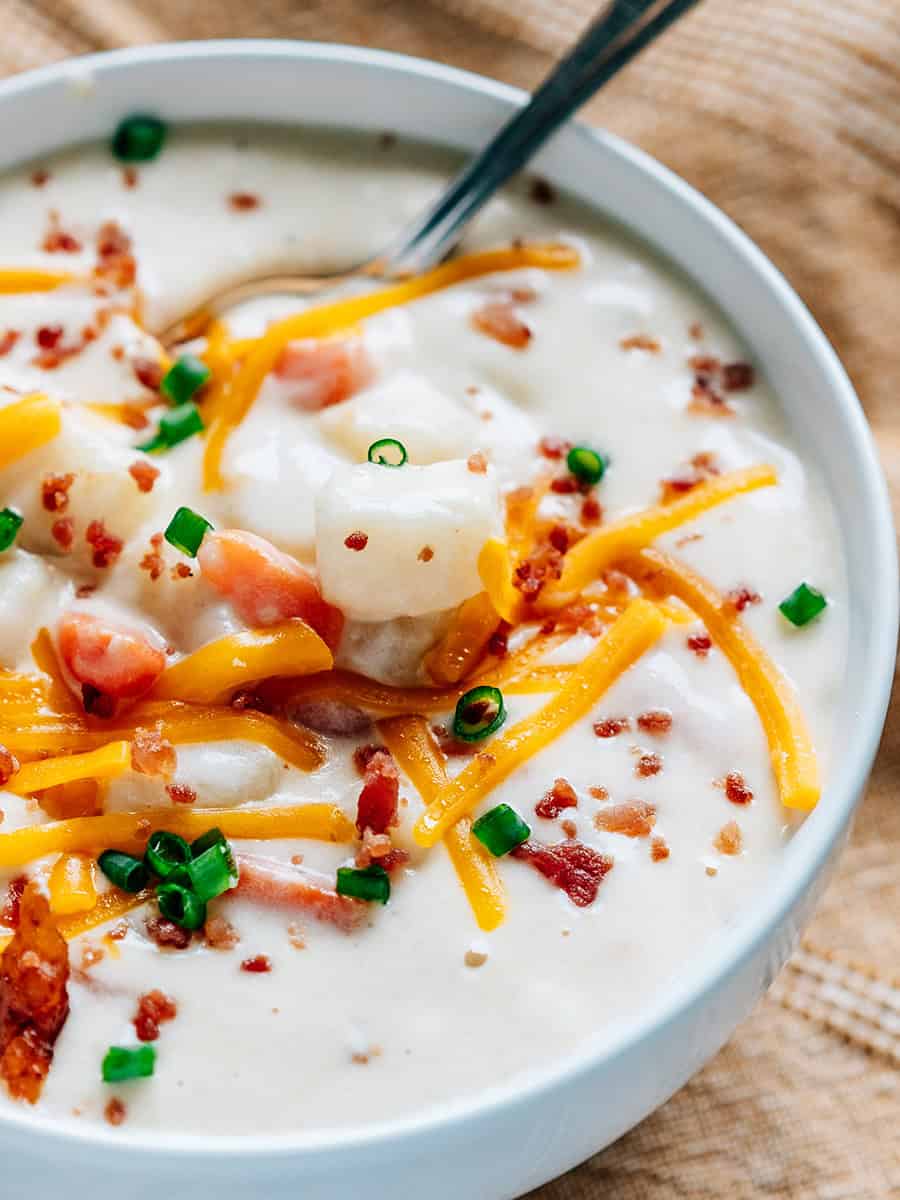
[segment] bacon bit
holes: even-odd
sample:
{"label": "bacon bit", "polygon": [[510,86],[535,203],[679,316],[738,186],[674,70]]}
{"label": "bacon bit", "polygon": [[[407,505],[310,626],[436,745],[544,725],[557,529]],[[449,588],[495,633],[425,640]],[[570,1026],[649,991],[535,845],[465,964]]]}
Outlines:
{"label": "bacon bit", "polygon": [[139,564],[140,569],[145,570],[149,573],[151,581],[156,581],[162,574],[165,564],[162,553],[163,533],[156,533],[150,537],[151,550],[144,555]]}
{"label": "bacon bit", "polygon": [[574,821],[570,819],[565,819],[560,822],[561,828],[566,837],[573,840],[577,834],[577,827]]}
{"label": "bacon bit", "polygon": [[556,778],[553,787],[535,806],[535,811],[537,816],[544,819],[555,819],[563,809],[577,807],[578,799],[575,791],[565,778]]}
{"label": "bacon bit", "polygon": [[152,1042],[158,1039],[160,1024],[173,1020],[177,1014],[177,1006],[174,1000],[158,989],[156,989],[139,997],[137,1010],[132,1022],[134,1024],[138,1040],[142,1042]]}
{"label": "bacon bit", "polygon": [[190,945],[192,938],[192,932],[159,915],[146,920],[145,925],[146,931],[151,940],[161,949],[184,950]]}
{"label": "bacon bit", "polygon": [[434,551],[431,546],[425,545],[419,552],[417,558],[419,562],[428,563],[434,558]]}
{"label": "bacon bit", "polygon": [[0,338],[0,357],[3,357],[10,353],[17,343],[21,335],[19,331],[13,330],[7,330]]}
{"label": "bacon bit", "polygon": [[482,943],[477,946],[473,945],[466,950],[464,957],[464,962],[467,967],[476,968],[483,966],[488,961],[489,955],[486,945]]}
{"label": "bacon bit", "polygon": [[542,206],[546,206],[552,204],[557,198],[557,192],[553,185],[548,181],[542,177],[535,177],[532,181],[529,190],[530,199],[535,203]]}
{"label": "bacon bit", "polygon": [[762,598],[760,594],[750,588],[742,586],[731,590],[726,594],[725,601],[727,608],[736,614],[742,613],[748,606],[761,603]]}
{"label": "bacon bit", "polygon": [[655,354],[660,353],[662,347],[660,341],[651,335],[643,333],[639,333],[620,338],[620,346],[623,350],[628,351],[637,349],[649,352]]}
{"label": "bacon bit", "polygon": [[530,840],[523,843],[511,851],[512,856],[527,862],[558,887],[565,892],[571,901],[579,907],[587,907],[595,901],[601,882],[614,865],[613,859],[579,842],[572,840],[552,845],[546,845]]}
{"label": "bacon bit", "polygon": [[64,330],[62,326],[58,325],[40,326],[35,333],[35,342],[41,348],[47,350],[56,349],[64,334]]}
{"label": "bacon bit", "polygon": [[74,482],[76,477],[73,472],[62,475],[51,474],[44,477],[41,484],[42,503],[45,510],[49,512],[63,512],[67,509],[69,502],[69,491]]}
{"label": "bacon bit", "polygon": [[68,984],[70,969],[67,943],[58,930],[47,900],[34,884],[25,889],[20,901],[20,920],[16,931],[0,958],[0,1073],[12,1098],[36,1103],[52,1062],[54,1046],[69,1013]]}
{"label": "bacon bit", "polygon": [[196,802],[197,798],[197,794],[195,790],[187,785],[174,783],[166,786],[166,791],[172,803],[188,805]]}
{"label": "bacon bit", "polygon": [[705,874],[710,877],[715,877],[718,873],[718,868],[715,866],[710,864],[705,866]]}
{"label": "bacon bit", "polygon": [[21,899],[28,882],[28,876],[20,875],[11,880],[7,886],[5,901],[0,915],[0,919],[6,927],[15,928],[19,925]]}
{"label": "bacon bit", "polygon": [[755,370],[751,364],[744,362],[734,362],[725,365],[722,369],[724,389],[730,392],[748,390],[755,384]]}
{"label": "bacon bit", "polygon": [[306,949],[306,942],[302,927],[295,922],[291,922],[287,927],[288,939],[290,945],[296,950],[302,950]]}
{"label": "bacon bit", "polygon": [[706,480],[721,473],[715,455],[710,452],[699,452],[691,458],[688,467],[675,476],[663,479],[660,484],[660,498],[662,503],[667,503],[691,490]]}
{"label": "bacon bit", "polygon": [[565,439],[550,436],[546,436],[541,438],[538,444],[538,451],[544,457],[552,461],[561,460],[568,452],[572,448],[572,443]]}
{"label": "bacon bit", "polygon": [[149,494],[153,489],[154,485],[160,474],[159,469],[142,460],[138,460],[129,466],[128,471],[136,483],[140,492]]}
{"label": "bacon bit", "polygon": [[476,474],[486,474],[488,469],[488,460],[482,451],[476,451],[469,456],[467,460],[467,467],[470,472]]}
{"label": "bacon bit", "polygon": [[106,531],[105,525],[102,520],[93,520],[88,525],[85,536],[86,541],[92,548],[92,561],[95,568],[104,569],[113,565],[120,555],[124,544],[122,540]]}
{"label": "bacon bit", "polygon": [[595,496],[589,495],[583,500],[581,508],[581,520],[586,524],[596,524],[602,522],[603,512],[602,507]]}
{"label": "bacon bit", "polygon": [[170,576],[173,581],[176,581],[193,577],[193,571],[185,562],[178,562],[170,569]]}
{"label": "bacon bit", "polygon": [[671,730],[673,721],[671,711],[664,709],[648,710],[637,717],[637,726],[643,732],[658,736],[668,734]]}
{"label": "bacon bit", "polygon": [[578,480],[573,475],[567,475],[557,478],[552,481],[550,485],[551,490],[556,494],[562,494],[564,495],[573,494],[579,490],[580,485]]}
{"label": "bacon bit", "polygon": [[389,852],[376,859],[377,863],[389,874],[399,867],[407,864],[410,859],[410,855],[406,851],[399,848],[392,848]]}
{"label": "bacon bit", "polygon": [[131,364],[134,375],[140,384],[145,388],[154,392],[159,392],[160,387],[164,374],[163,366],[159,360],[147,357],[138,357],[133,359]]}
{"label": "bacon bit", "polygon": [[431,728],[443,754],[447,757],[470,757],[478,753],[477,743],[470,743],[454,738],[451,731],[444,724],[434,724]]}
{"label": "bacon bit", "polygon": [[136,279],[137,269],[136,261],[132,252],[132,240],[116,221],[106,221],[99,229],[97,239],[97,255],[98,261],[94,271],[95,278],[100,282],[118,288],[125,288],[133,285]]}
{"label": "bacon bit", "polygon": [[474,311],[471,317],[471,324],[475,330],[512,349],[522,350],[528,346],[532,337],[532,330],[516,313],[511,300],[488,300],[478,309]]}
{"label": "bacon bit", "polygon": [[390,836],[386,834],[375,834],[369,829],[365,829],[362,836],[362,845],[355,858],[355,865],[359,868],[363,869],[375,862],[382,859],[391,854],[392,844]]}
{"label": "bacon bit", "polygon": [[138,186],[139,178],[138,170],[133,166],[125,166],[122,171],[122,182],[124,187],[129,190],[133,190]]}
{"label": "bacon bit", "polygon": [[691,338],[696,341],[702,340],[704,336],[704,330],[701,322],[695,321],[688,327],[688,333]]}
{"label": "bacon bit", "polygon": [[240,936],[234,926],[224,917],[217,915],[207,918],[204,927],[204,937],[207,945],[213,949],[223,951],[231,951],[240,941]]}
{"label": "bacon bit", "polygon": [[389,828],[396,823],[399,794],[399,773],[393,758],[387,750],[380,750],[370,757],[365,766],[363,787],[359,796],[357,807],[357,828],[361,835],[368,829],[377,834],[386,833]]}
{"label": "bacon bit", "polygon": [[133,736],[131,753],[132,767],[135,772],[153,777],[171,778],[177,767],[177,756],[174,746],[167,740],[163,738],[158,730],[149,730],[138,726]]}
{"label": "bacon bit", "polygon": [[315,919],[332,924],[344,932],[349,933],[368,920],[368,909],[365,903],[337,894],[324,878],[303,868],[293,868],[277,861],[240,853],[238,860],[240,875],[238,886],[232,894],[269,906],[304,913]]}
{"label": "bacon bit", "polygon": [[40,246],[46,253],[79,253],[83,248],[82,242],[74,235],[62,229],[59,215],[56,210],[50,210],[47,231]]}
{"label": "bacon bit", "polygon": [[562,554],[548,542],[543,542],[528,557],[516,566],[513,575],[513,584],[521,593],[526,601],[533,602],[548,581],[559,579],[562,573]]}
{"label": "bacon bit", "polygon": [[368,543],[368,535],[361,531],[353,531],[345,538],[344,543],[345,547],[351,550],[359,552],[365,549]]}
{"label": "bacon bit", "polygon": [[268,956],[260,954],[243,960],[240,965],[241,970],[248,973],[269,973],[272,969],[272,963]]}
{"label": "bacon bit", "polygon": [[668,845],[664,838],[658,835],[651,838],[650,849],[650,856],[652,861],[657,862],[670,858],[670,850]]}
{"label": "bacon bit", "polygon": [[724,855],[733,856],[740,854],[742,850],[743,840],[740,828],[736,822],[732,820],[724,825],[713,841],[714,848]]}
{"label": "bacon bit", "polygon": [[32,186],[39,188],[43,188],[51,178],[50,172],[45,168],[37,168],[31,173],[30,180]]}
{"label": "bacon bit", "polygon": [[129,931],[129,925],[123,921],[114,926],[105,936],[114,942],[124,940]]}
{"label": "bacon bit", "polygon": [[708,376],[718,376],[722,368],[722,364],[718,357],[710,354],[698,354],[688,358],[688,366],[697,374]]}
{"label": "bacon bit", "polygon": [[747,785],[742,774],[738,772],[730,772],[718,786],[723,786],[727,800],[735,805],[744,806],[749,804],[753,799],[753,793]]}
{"label": "bacon bit", "polygon": [[107,1103],[104,1110],[104,1115],[107,1122],[112,1126],[117,1127],[123,1124],[126,1118],[127,1112],[124,1102],[119,1097],[112,1097]]}
{"label": "bacon bit", "polygon": [[596,736],[602,738],[611,738],[617,736],[623,732],[630,730],[631,724],[629,717],[620,717],[608,718],[594,723],[593,729]]}
{"label": "bacon bit", "polygon": [[504,622],[503,625],[490,636],[487,646],[487,651],[489,655],[498,658],[505,658],[509,652],[508,640],[509,628]]}
{"label": "bacon bit", "polygon": [[76,975],[76,979],[87,986],[91,986],[92,982],[87,974],[92,968],[104,960],[105,956],[104,949],[86,940],[81,946],[81,971]]}
{"label": "bacon bit", "polygon": [[234,192],[229,195],[228,200],[228,204],[231,209],[236,212],[248,212],[258,209],[261,205],[261,199],[258,195],[247,192]]}
{"label": "bacon bit", "polygon": [[691,397],[688,407],[688,411],[695,414],[719,417],[730,417],[735,415],[735,411],[715,389],[711,381],[702,375],[697,375],[692,386]]}
{"label": "bacon bit", "polygon": [[88,683],[83,683],[81,687],[82,703],[85,713],[103,719],[110,719],[115,715],[116,705],[114,698],[104,693],[94,686]]}
{"label": "bacon bit", "polygon": [[559,524],[555,524],[548,532],[547,539],[552,547],[560,553],[564,555],[570,546],[570,535],[568,530],[565,525]]}
{"label": "bacon bit", "polygon": [[641,778],[646,778],[654,776],[660,773],[662,769],[662,759],[657,753],[641,753],[638,758],[635,764],[635,775]]}
{"label": "bacon bit", "polygon": [[593,786],[589,788],[589,793],[591,796],[599,801],[604,801],[608,800],[609,796],[608,790],[604,787],[600,786]]}
{"label": "bacon bit", "polygon": [[687,647],[699,657],[704,658],[708,656],[712,646],[712,641],[708,634],[690,634],[686,640]]}
{"label": "bacon bit", "polygon": [[647,837],[651,832],[656,822],[656,806],[642,801],[632,801],[610,806],[597,812],[594,818],[595,828],[606,832],[621,834],[632,838]]}
{"label": "bacon bit", "polygon": [[18,759],[4,746],[0,744],[0,788],[4,787],[18,771],[20,765]]}
{"label": "bacon bit", "polygon": [[390,753],[384,745],[372,743],[358,747],[353,754],[353,759],[354,767],[362,777],[365,773],[368,765],[377,754],[388,754]]}

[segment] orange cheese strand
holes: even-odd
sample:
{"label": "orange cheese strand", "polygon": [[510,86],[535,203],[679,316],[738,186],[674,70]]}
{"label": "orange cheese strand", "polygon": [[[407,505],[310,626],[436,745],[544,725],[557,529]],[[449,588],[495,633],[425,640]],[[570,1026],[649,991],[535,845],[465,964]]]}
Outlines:
{"label": "orange cheese strand", "polygon": [[62,422],[62,407],[60,401],[41,394],[35,394],[14,402],[0,409],[0,470],[57,437],[61,430]]}
{"label": "orange cheese strand", "polygon": [[[93,907],[85,911],[59,916],[56,923],[59,931],[68,941],[93,929],[124,916],[130,911],[148,902],[153,896],[152,889],[147,889],[137,894],[128,894],[116,888],[112,888],[99,894]],[[5,948],[10,938],[0,938],[0,951]]]}
{"label": "orange cheese strand", "polygon": [[206,444],[204,459],[204,485],[208,491],[222,487],[221,459],[228,437],[247,415],[265,378],[274,368],[286,346],[291,342],[303,338],[321,338],[342,331],[383,311],[406,304],[469,279],[493,273],[532,267],[548,270],[572,269],[580,265],[580,257],[574,248],[558,243],[514,246],[462,255],[428,272],[397,284],[328,304],[309,308],[274,324],[250,347],[236,377],[227,406],[213,418]]}
{"label": "orange cheese strand", "polygon": [[[480,929],[488,932],[498,927],[505,918],[506,910],[504,890],[493,860],[482,849],[472,835],[470,818],[464,817],[446,831],[445,844]],[[380,722],[379,732],[396,760],[415,786],[426,806],[433,801],[447,781],[444,758],[431,733],[426,721],[420,717],[400,717]]]}
{"label": "orange cheese strand", "polygon": [[664,632],[667,622],[653,603],[638,597],[634,600],[599,640],[595,648],[573,671],[559,692],[534,714],[486,744],[485,754],[476,756],[457,776],[441,787],[416,824],[413,833],[417,842],[424,847],[432,846],[462,817],[470,814],[477,804],[530,758],[548,745],[578,720],[585,716],[599,698]]}
{"label": "orange cheese strand", "polygon": [[31,268],[0,268],[0,294],[19,294],[51,291],[74,281],[75,277],[70,273]]}
{"label": "orange cheese strand", "polygon": [[80,714],[80,707],[66,684],[56,653],[50,633],[46,627],[42,627],[31,644],[30,648],[33,660],[40,671],[49,678],[50,684],[48,691],[48,701],[56,711],[68,714]]}
{"label": "orange cheese strand", "polygon": [[820,792],[816,755],[804,716],[792,686],[740,619],[737,613],[712,584],[683,564],[655,550],[646,550],[616,564],[642,585],[676,597],[689,607],[704,624],[712,640],[730,661],[742,686],[755,706],[768,741],[770,756],[782,803],[788,808],[810,810],[817,804]]}
{"label": "orange cheese strand", "polygon": [[431,678],[438,684],[447,685],[458,683],[480,661],[499,623],[497,613],[489,595],[485,591],[464,602],[452,619],[450,627],[439,642],[425,657],[425,666]]}
{"label": "orange cheese strand", "polygon": [[93,909],[97,902],[94,861],[85,854],[64,854],[59,857],[51,870],[48,882],[48,888],[51,910],[56,916],[68,916]]}
{"label": "orange cheese strand", "polygon": [[29,795],[64,784],[86,779],[109,779],[121,774],[131,766],[131,746],[129,741],[116,741],[82,754],[68,754],[24,764],[6,785],[6,790],[18,795]]}

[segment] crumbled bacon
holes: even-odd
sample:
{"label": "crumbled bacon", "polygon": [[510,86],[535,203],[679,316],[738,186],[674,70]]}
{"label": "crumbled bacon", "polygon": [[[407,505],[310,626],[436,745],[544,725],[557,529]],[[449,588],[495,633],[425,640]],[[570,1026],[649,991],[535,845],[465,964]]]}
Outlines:
{"label": "crumbled bacon", "polygon": [[689,464],[675,475],[660,481],[660,499],[662,503],[668,503],[696,487],[708,479],[721,473],[714,454],[710,452],[699,452],[690,459]]}
{"label": "crumbled bacon", "polygon": [[121,1125],[126,1118],[127,1112],[124,1102],[119,1097],[112,1097],[107,1103],[104,1110],[104,1115],[107,1122],[112,1126],[117,1127]]}
{"label": "crumbled bacon", "polygon": [[396,823],[399,794],[399,773],[391,754],[384,750],[371,755],[365,766],[363,786],[358,799],[356,826],[361,835],[368,829],[377,834],[386,833],[390,826]]}
{"label": "crumbled bacon", "polygon": [[609,796],[608,789],[601,786],[592,786],[588,789],[591,796],[601,802],[608,800]]}
{"label": "crumbled bacon", "polygon": [[8,750],[5,746],[0,745],[0,788],[4,787],[17,772],[19,769],[19,762],[15,755]]}
{"label": "crumbled bacon", "polygon": [[519,590],[526,601],[534,601],[548,581],[560,579],[562,571],[563,554],[547,540],[538,545],[527,558],[517,564],[513,573],[513,584]]}
{"label": "crumbled bacon", "polygon": [[137,187],[139,180],[139,174],[137,170],[134,166],[128,165],[123,168],[122,173],[122,182],[124,187],[129,190],[133,190]]}
{"label": "crumbled bacon", "polygon": [[652,861],[656,862],[663,861],[669,858],[670,854],[669,846],[663,837],[658,835],[651,838],[650,849],[650,854]]}
{"label": "crumbled bacon", "polygon": [[185,929],[164,917],[156,916],[146,920],[145,928],[149,937],[159,948],[179,950],[185,949],[189,946],[192,939],[191,931]]}
{"label": "crumbled bacon", "polygon": [[248,973],[269,973],[272,969],[272,963],[268,956],[260,954],[243,960],[240,965],[241,970]]}
{"label": "crumbled bacon", "polygon": [[112,566],[117,560],[121,553],[124,544],[122,540],[112,534],[108,533],[102,520],[93,520],[88,525],[85,536],[86,541],[92,548],[92,561],[95,568],[104,569]]}
{"label": "crumbled bacon", "polygon": [[82,242],[73,234],[61,228],[59,213],[52,209],[48,215],[48,227],[41,245],[42,250],[47,253],[79,253],[83,248]]}
{"label": "crumbled bacon", "polygon": [[607,718],[594,723],[593,729],[596,736],[602,738],[611,738],[631,729],[631,723],[628,717],[617,717]]}
{"label": "crumbled bacon", "polygon": [[731,803],[741,806],[748,805],[753,799],[753,792],[747,785],[742,774],[738,772],[730,772],[724,779],[723,784],[726,797]]}
{"label": "crumbled bacon", "polygon": [[441,750],[445,757],[470,757],[479,752],[477,744],[456,739],[448,727],[442,724],[434,724],[431,728],[434,735],[439,744]]}
{"label": "crumbled bacon", "polygon": [[361,776],[365,774],[367,766],[377,754],[390,754],[386,747],[381,744],[370,743],[357,747],[353,754],[353,759],[354,767]]}
{"label": "crumbled bacon", "polygon": [[176,581],[193,577],[193,571],[185,562],[178,562],[170,569],[170,578],[174,581]]}
{"label": "crumbled bacon", "polygon": [[270,906],[301,912],[315,919],[332,924],[341,930],[349,933],[368,920],[368,907],[365,903],[336,893],[325,878],[303,868],[296,868],[277,861],[240,853],[238,860],[240,876],[238,885],[233,894]]}
{"label": "crumbled bacon", "polygon": [[665,709],[656,709],[643,712],[637,718],[637,726],[643,732],[659,736],[669,733],[672,727],[672,713]]}
{"label": "crumbled bacon", "polygon": [[142,1042],[150,1042],[158,1039],[160,1024],[173,1020],[177,1014],[177,1007],[175,1001],[160,990],[156,989],[140,996],[136,1013],[132,1020],[138,1040]]}
{"label": "crumbled bacon", "polygon": [[51,474],[44,477],[41,486],[42,505],[47,512],[65,512],[69,503],[69,492],[76,478],[75,473],[67,473],[61,475]]}
{"label": "crumbled bacon", "polygon": [[163,367],[159,360],[147,357],[138,357],[132,360],[132,370],[139,383],[148,390],[158,393],[164,374]]}
{"label": "crumbled bacon", "polygon": [[565,778],[557,778],[553,786],[535,806],[535,811],[537,816],[544,819],[555,819],[563,809],[577,807],[578,801],[577,795],[574,789]]}
{"label": "crumbled bacon", "polygon": [[569,474],[553,479],[550,486],[551,490],[556,494],[569,495],[573,494],[578,491],[580,486],[579,482],[574,476]]}
{"label": "crumbled bacon", "polygon": [[378,865],[389,874],[399,867],[404,865],[409,862],[410,857],[407,851],[399,848],[393,847],[386,853],[375,859]]}
{"label": "crumbled bacon", "polygon": [[688,327],[688,333],[692,340],[699,341],[703,339],[704,335],[704,330],[701,322],[695,321]]}
{"label": "crumbled bacon", "polygon": [[479,332],[513,349],[521,350],[527,347],[532,337],[532,330],[516,313],[513,303],[509,300],[487,300],[472,314],[471,321],[473,327]]}
{"label": "crumbled bacon", "polygon": [[690,634],[686,640],[687,647],[700,658],[707,657],[712,647],[712,641],[708,634]]}
{"label": "crumbled bacon", "polygon": [[579,907],[586,907],[594,902],[603,879],[613,866],[613,859],[577,841],[571,840],[553,845],[546,845],[530,840],[511,850],[512,856],[527,862],[558,887],[565,892],[571,901]]}
{"label": "crumbled bacon", "polygon": [[172,803],[177,804],[189,805],[195,803],[197,799],[197,794],[194,789],[187,785],[175,783],[166,785],[166,791]]}
{"label": "crumbled bacon", "polygon": [[713,376],[702,371],[697,370],[694,377],[688,411],[694,414],[721,417],[732,417],[735,411],[727,402],[718,390],[716,381]]}
{"label": "crumbled bacon", "polygon": [[344,543],[345,547],[351,550],[359,552],[365,549],[368,543],[368,535],[362,531],[353,531],[345,538]]}
{"label": "crumbled bacon", "polygon": [[31,184],[37,188],[43,188],[51,178],[50,172],[45,168],[37,168],[31,173],[30,180]]}
{"label": "crumbled bacon", "polygon": [[140,492],[150,494],[160,473],[159,469],[143,460],[138,460],[129,466],[128,471],[136,483]]}
{"label": "crumbled bacon", "polygon": [[552,461],[560,460],[566,455],[571,448],[572,443],[566,439],[550,436],[546,436],[541,438],[538,444],[538,451],[544,457]]}
{"label": "crumbled bacon", "polygon": [[114,698],[104,693],[96,687],[88,683],[83,683],[81,687],[82,703],[85,713],[103,719],[110,719],[115,715],[116,705]]}
{"label": "crumbled bacon", "polygon": [[156,581],[162,574],[165,564],[162,553],[163,533],[156,533],[150,537],[150,550],[144,555],[139,564],[140,569],[147,571],[152,581]]}
{"label": "crumbled bacon", "polygon": [[467,467],[470,472],[476,474],[485,474],[488,469],[488,461],[484,453],[480,451],[477,451],[468,456],[467,463]]}
{"label": "crumbled bacon", "polygon": [[744,362],[734,362],[725,365],[722,369],[723,386],[726,391],[739,391],[746,390],[752,387],[755,381],[755,371],[751,364]]}
{"label": "crumbled bacon", "polygon": [[656,775],[660,773],[662,769],[662,757],[655,753],[641,753],[637,759],[635,766],[635,775],[641,778],[648,778]]}
{"label": "crumbled bacon", "polygon": [[260,197],[254,193],[244,192],[234,192],[229,195],[228,200],[228,205],[233,211],[240,212],[246,212],[255,210],[260,207],[262,202]]}
{"label": "crumbled bacon", "polygon": [[64,329],[60,324],[46,325],[38,327],[35,334],[35,342],[41,349],[48,350],[54,349],[58,346],[64,335]]}
{"label": "crumbled bacon", "polygon": [[508,640],[509,630],[509,626],[504,623],[495,632],[491,634],[487,644],[487,651],[492,657],[503,658],[507,656],[509,651]]}
{"label": "crumbled bacon", "polygon": [[68,945],[58,930],[48,902],[35,884],[25,889],[20,902],[20,919],[15,933],[0,958],[0,1073],[12,1098],[36,1103],[52,1062],[54,1045],[68,1016],[69,1006],[68,994],[69,962]]}
{"label": "crumbled bacon", "polygon": [[638,333],[621,338],[620,341],[620,346],[623,350],[628,351],[636,349],[656,354],[660,352],[662,348],[660,341],[657,338],[645,333]]}
{"label": "crumbled bacon", "polygon": [[557,523],[552,526],[548,532],[547,539],[552,547],[561,554],[565,554],[570,546],[570,540],[572,536],[568,528],[563,524]]}
{"label": "crumbled bacon", "polygon": [[116,221],[109,220],[103,223],[98,231],[97,242],[97,264],[94,273],[97,280],[117,288],[126,288],[135,283],[137,269],[136,261],[132,252],[132,240]]}
{"label": "crumbled bacon", "polygon": [[0,357],[3,357],[10,353],[17,343],[21,335],[19,331],[15,330],[7,330],[0,338]]}
{"label": "crumbled bacon", "polygon": [[529,195],[532,201],[538,205],[545,206],[552,204],[557,198],[556,190],[551,183],[542,177],[537,176],[532,180],[529,191]]}
{"label": "crumbled bacon", "polygon": [[215,915],[207,919],[204,926],[204,935],[207,945],[216,950],[228,951],[236,947],[240,940],[240,936],[234,926],[225,918],[220,915]]}
{"label": "crumbled bacon", "polygon": [[742,586],[731,590],[726,594],[725,603],[727,608],[736,614],[742,613],[747,607],[761,603],[762,597],[758,592],[745,586]]}
{"label": "crumbled bacon", "polygon": [[737,823],[732,820],[727,823],[720,829],[713,842],[714,848],[724,855],[733,856],[740,854],[742,849],[743,841],[741,830]]}
{"label": "crumbled bacon", "polygon": [[177,755],[174,746],[162,736],[159,730],[151,730],[138,727],[133,736],[131,753],[132,769],[137,773],[153,777],[171,778],[177,768]]}
{"label": "crumbled bacon", "polygon": [[604,808],[598,811],[593,819],[597,829],[634,838],[649,836],[656,821],[656,809],[654,805],[641,801],[629,801]]}
{"label": "crumbled bacon", "polygon": [[602,507],[597,499],[595,495],[589,495],[584,498],[581,507],[581,520],[586,524],[597,524],[602,520],[603,512]]}
{"label": "crumbled bacon", "polygon": [[19,923],[21,899],[28,884],[28,878],[24,874],[14,878],[8,883],[3,907],[0,913],[0,920],[7,928],[16,928]]}

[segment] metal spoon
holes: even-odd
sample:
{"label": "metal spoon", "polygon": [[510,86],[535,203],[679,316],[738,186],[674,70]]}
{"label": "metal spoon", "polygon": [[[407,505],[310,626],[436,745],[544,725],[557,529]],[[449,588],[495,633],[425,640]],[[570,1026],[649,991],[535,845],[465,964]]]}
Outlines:
{"label": "metal spoon", "polygon": [[227,286],[162,331],[159,339],[168,346],[202,333],[212,319],[234,305],[265,294],[313,294],[358,276],[387,281],[417,274],[441,261],[456,245],[469,221],[507,180],[521,169],[553,132],[597,90],[698,0],[612,0],[542,83],[526,106],[517,111],[488,143],[449,184],[441,196],[379,255],[349,268],[318,274],[265,274]]}

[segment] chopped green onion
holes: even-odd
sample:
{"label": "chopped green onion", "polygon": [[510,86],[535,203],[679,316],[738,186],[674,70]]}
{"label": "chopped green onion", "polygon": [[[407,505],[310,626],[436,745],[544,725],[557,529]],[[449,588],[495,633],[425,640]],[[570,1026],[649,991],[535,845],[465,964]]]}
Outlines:
{"label": "chopped green onion", "polygon": [[338,894],[369,902],[386,904],[390,898],[391,888],[389,876],[382,867],[374,865],[363,869],[343,867],[337,870],[336,890]]}
{"label": "chopped green onion", "polygon": [[196,404],[189,401],[174,408],[164,414],[160,420],[158,433],[148,442],[138,446],[140,450],[150,453],[162,449],[169,449],[204,429],[203,422]]}
{"label": "chopped green onion", "polygon": [[122,1083],[127,1079],[147,1079],[151,1076],[156,1065],[156,1046],[110,1046],[103,1058],[103,1083]]}
{"label": "chopped green onion", "polygon": [[227,845],[227,841],[222,831],[217,827],[212,827],[207,832],[200,836],[191,843],[191,852],[193,859],[198,857],[213,846],[219,844]]}
{"label": "chopped green onion", "polygon": [[115,131],[112,141],[112,152],[120,161],[132,163],[150,161],[159,154],[166,137],[166,126],[158,117],[144,114],[134,114],[121,121]]}
{"label": "chopped green onion", "polygon": [[238,868],[228,842],[217,842],[192,860],[179,870],[174,881],[191,890],[199,900],[206,902],[237,886],[239,875]]}
{"label": "chopped green onion", "polygon": [[405,446],[395,438],[383,438],[375,442],[369,447],[367,457],[370,463],[392,467],[401,467],[407,462],[408,456]]}
{"label": "chopped green onion", "polygon": [[566,461],[569,472],[582,483],[589,485],[597,484],[603,478],[607,465],[607,460],[597,452],[589,448],[581,446],[575,446],[568,453]]}
{"label": "chopped green onion", "polygon": [[472,833],[495,857],[503,856],[522,843],[530,836],[531,830],[518,813],[507,804],[500,804],[493,808],[476,820],[472,826]]}
{"label": "chopped green onion", "polygon": [[0,510],[0,552],[6,551],[12,546],[23,523],[23,516],[9,507]]}
{"label": "chopped green onion", "polygon": [[822,612],[827,607],[827,601],[824,595],[816,589],[803,582],[779,605],[779,611],[795,626],[800,627],[806,625]]}
{"label": "chopped green onion", "polygon": [[164,880],[191,861],[191,847],[182,837],[164,830],[159,830],[150,835],[145,852],[145,862],[152,872]]}
{"label": "chopped green onion", "polygon": [[498,688],[490,686],[479,686],[465,693],[458,701],[454,715],[452,729],[454,736],[462,741],[471,742],[479,741],[500,729],[506,718],[506,711],[502,694]]}
{"label": "chopped green onion", "polygon": [[171,366],[161,381],[160,390],[174,405],[179,405],[188,401],[207,383],[211,376],[210,368],[198,357],[189,354],[181,357]]}
{"label": "chopped green onion", "polygon": [[102,871],[114,885],[129,893],[137,893],[148,885],[150,874],[145,862],[128,854],[113,850],[107,850],[99,856],[98,863]]}
{"label": "chopped green onion", "polygon": [[169,544],[190,557],[195,557],[207,531],[213,528],[212,524],[203,517],[187,507],[182,506],[178,508],[166,529],[164,535]]}
{"label": "chopped green onion", "polygon": [[206,917],[206,903],[187,888],[174,881],[168,881],[159,885],[156,892],[157,901],[162,915],[186,930],[196,930],[204,924]]}

